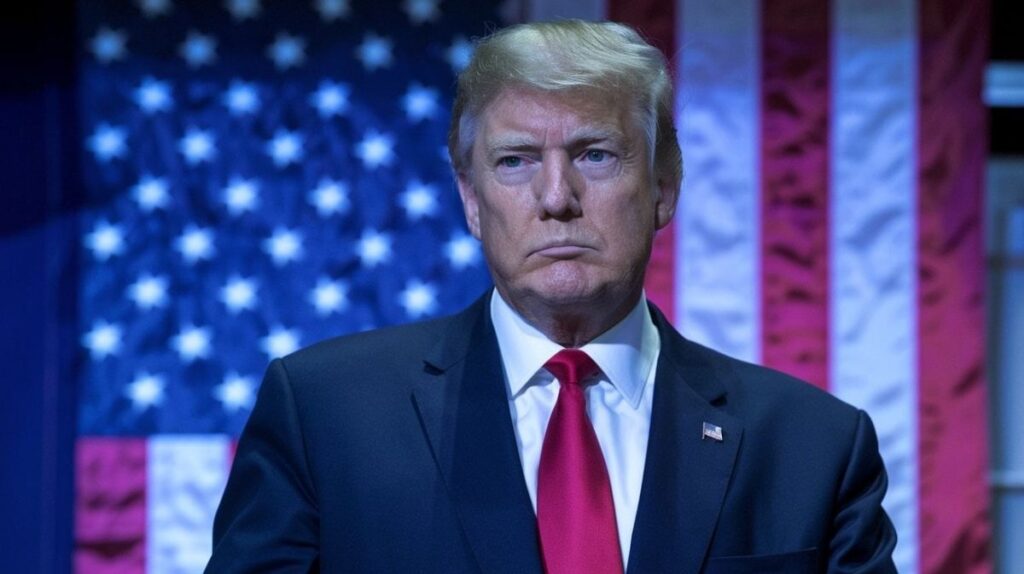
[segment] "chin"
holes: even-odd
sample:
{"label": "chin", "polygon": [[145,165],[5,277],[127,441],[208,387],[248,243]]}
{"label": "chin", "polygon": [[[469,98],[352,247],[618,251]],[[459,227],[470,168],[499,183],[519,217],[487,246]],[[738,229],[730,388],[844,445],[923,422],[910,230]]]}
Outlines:
{"label": "chin", "polygon": [[618,298],[616,295],[619,290],[610,285],[602,283],[582,282],[575,283],[565,282],[554,282],[538,286],[531,290],[532,298],[541,302],[551,310],[563,310],[567,311],[593,313],[600,309],[607,309],[610,302]]}
{"label": "chin", "polygon": [[593,300],[602,290],[599,282],[578,265],[558,265],[547,268],[535,283],[533,291],[542,298],[556,302],[572,303]]}

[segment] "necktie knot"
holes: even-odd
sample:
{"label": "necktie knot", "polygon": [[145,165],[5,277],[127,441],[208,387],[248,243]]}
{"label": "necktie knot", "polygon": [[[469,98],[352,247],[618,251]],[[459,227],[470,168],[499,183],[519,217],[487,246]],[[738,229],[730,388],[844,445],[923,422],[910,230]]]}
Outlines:
{"label": "necktie knot", "polygon": [[543,366],[556,377],[563,384],[581,385],[581,383],[598,372],[599,368],[590,356],[578,349],[563,349],[557,353]]}

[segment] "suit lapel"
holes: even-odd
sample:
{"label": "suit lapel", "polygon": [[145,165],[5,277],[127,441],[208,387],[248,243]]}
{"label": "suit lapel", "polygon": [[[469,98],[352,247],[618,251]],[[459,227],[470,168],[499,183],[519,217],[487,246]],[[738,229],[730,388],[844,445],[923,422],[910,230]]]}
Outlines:
{"label": "suit lapel", "polygon": [[426,360],[426,374],[414,389],[414,401],[422,424],[469,543],[482,571],[520,573],[541,572],[535,517],[525,484],[509,410],[498,346],[489,318],[486,296],[452,320],[445,337]]}
{"label": "suit lapel", "polygon": [[[650,435],[637,517],[635,522],[628,568],[628,572],[699,572],[715,529],[744,431],[740,421],[714,406],[724,399],[725,389],[720,376],[696,350],[695,346],[678,335],[661,314],[651,307],[661,338],[661,349],[657,369]],[[704,422],[722,428],[722,441],[702,437]]]}

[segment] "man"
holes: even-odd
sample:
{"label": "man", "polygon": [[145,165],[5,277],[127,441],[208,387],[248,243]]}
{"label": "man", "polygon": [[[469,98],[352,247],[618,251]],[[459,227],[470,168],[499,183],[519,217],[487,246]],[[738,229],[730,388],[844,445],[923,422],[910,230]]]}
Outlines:
{"label": "man", "polygon": [[456,316],[324,342],[272,363],[243,436],[215,525],[210,572],[699,572],[891,572],[895,533],[880,504],[887,484],[873,429],[866,414],[783,374],[733,360],[682,338],[643,296],[643,277],[654,235],[673,217],[681,178],[681,158],[672,123],[670,81],[662,55],[624,25],[567,22],[511,27],[482,41],[459,81],[448,144],[469,229],[481,241],[496,289]]}

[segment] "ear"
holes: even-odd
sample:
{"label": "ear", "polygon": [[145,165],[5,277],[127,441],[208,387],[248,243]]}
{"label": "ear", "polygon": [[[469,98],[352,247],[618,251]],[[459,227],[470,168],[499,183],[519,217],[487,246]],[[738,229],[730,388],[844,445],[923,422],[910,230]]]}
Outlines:
{"label": "ear", "polygon": [[470,175],[464,171],[457,174],[457,185],[460,197],[463,205],[464,213],[469,231],[477,240],[481,240],[478,197]]}
{"label": "ear", "polygon": [[656,220],[657,229],[661,229],[668,225],[674,215],[680,191],[680,182],[676,178],[668,177],[663,178],[659,177],[657,180]]}

